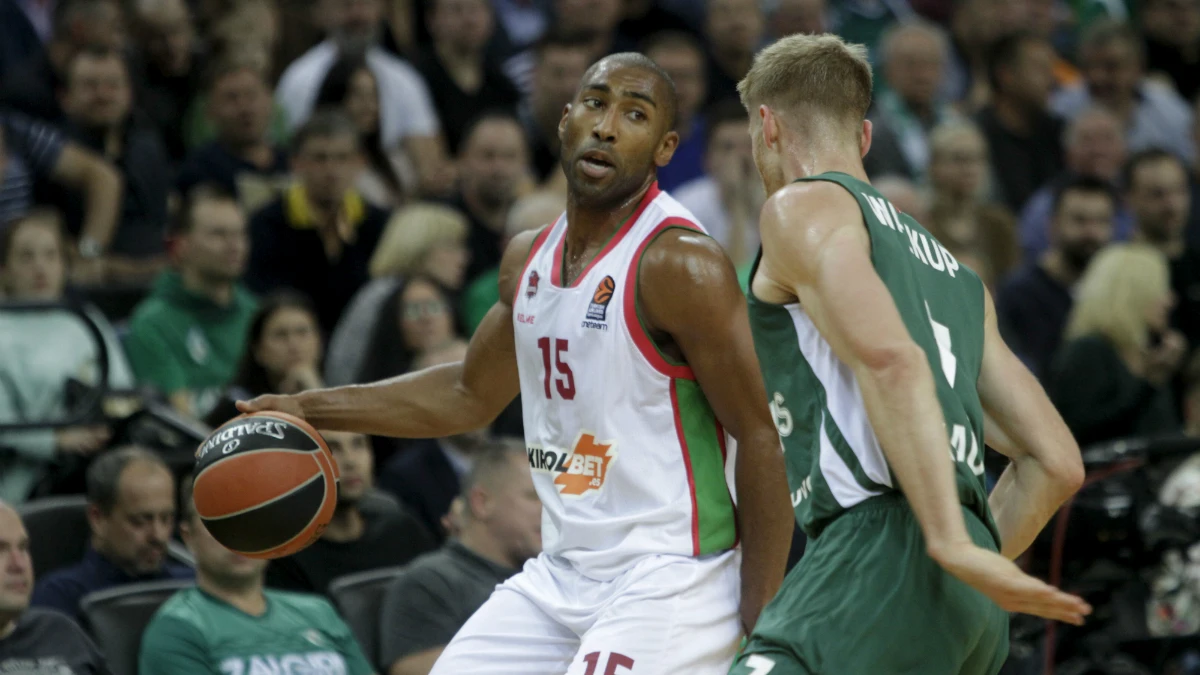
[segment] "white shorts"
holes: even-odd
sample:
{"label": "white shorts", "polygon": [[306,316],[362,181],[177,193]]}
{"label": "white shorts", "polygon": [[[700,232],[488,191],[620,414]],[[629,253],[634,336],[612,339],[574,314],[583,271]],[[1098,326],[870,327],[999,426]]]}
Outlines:
{"label": "white shorts", "polygon": [[449,643],[430,675],[727,675],[742,635],[739,616],[740,554],[732,551],[699,559],[662,556],[648,558],[612,581],[597,581],[583,576],[563,562],[543,555],[526,563],[523,571],[501,585]]}

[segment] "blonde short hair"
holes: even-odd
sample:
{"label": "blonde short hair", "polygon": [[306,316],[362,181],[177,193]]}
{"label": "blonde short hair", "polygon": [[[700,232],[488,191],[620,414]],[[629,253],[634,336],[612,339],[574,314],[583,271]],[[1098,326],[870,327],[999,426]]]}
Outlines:
{"label": "blonde short hair", "polygon": [[1170,293],[1169,270],[1167,260],[1160,251],[1146,244],[1130,243],[1126,244],[1113,244],[1102,250],[1092,259],[1078,285],[1074,307],[1068,319],[1065,337],[1071,339],[1096,334],[1104,336],[1119,350],[1139,349],[1148,345],[1149,333],[1145,310],[1153,303],[1159,302]]}
{"label": "blonde short hair", "polygon": [[749,72],[738,85],[741,101],[755,119],[758,106],[765,105],[787,116],[795,123],[817,116],[850,125],[857,131],[870,108],[873,79],[866,46],[846,42],[833,34],[816,35],[796,34],[778,40],[757,55]]}
{"label": "blonde short hair", "polygon": [[465,242],[469,228],[467,218],[456,209],[446,206],[428,203],[418,203],[404,207],[392,215],[369,263],[369,270],[372,277],[377,278],[412,274],[417,271],[431,250],[441,244]]}

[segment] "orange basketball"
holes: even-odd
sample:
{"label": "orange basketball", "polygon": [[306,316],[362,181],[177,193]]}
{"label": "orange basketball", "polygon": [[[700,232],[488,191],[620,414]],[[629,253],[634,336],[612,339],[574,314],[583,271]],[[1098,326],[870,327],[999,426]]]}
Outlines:
{"label": "orange basketball", "polygon": [[606,276],[601,282],[596,289],[593,298],[593,302],[600,304],[607,304],[611,298],[615,289],[615,282],[611,276]]}
{"label": "orange basketball", "polygon": [[193,496],[194,505],[207,530],[226,548],[248,557],[264,559],[278,558],[298,552],[317,540],[332,518],[337,502],[338,469],[327,444],[313,427],[299,418],[280,412],[259,412],[235,418],[213,432],[197,450]]}

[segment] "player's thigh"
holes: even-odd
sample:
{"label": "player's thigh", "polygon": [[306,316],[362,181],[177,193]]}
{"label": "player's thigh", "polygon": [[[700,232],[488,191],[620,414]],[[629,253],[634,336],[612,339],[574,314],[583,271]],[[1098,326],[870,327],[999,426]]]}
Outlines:
{"label": "player's thigh", "polygon": [[564,628],[524,593],[507,586],[500,586],[472,616],[445,648],[430,675],[562,675],[580,647],[576,636]]}
{"label": "player's thigh", "polygon": [[754,653],[747,653],[738,658],[734,665],[729,671],[728,675],[813,675],[812,671],[805,666],[791,654],[784,651],[763,651]]}
{"label": "player's thigh", "polygon": [[726,675],[742,635],[739,614],[739,557],[730,553],[702,561],[686,560],[657,569],[624,588],[582,639],[579,650],[566,675]]}

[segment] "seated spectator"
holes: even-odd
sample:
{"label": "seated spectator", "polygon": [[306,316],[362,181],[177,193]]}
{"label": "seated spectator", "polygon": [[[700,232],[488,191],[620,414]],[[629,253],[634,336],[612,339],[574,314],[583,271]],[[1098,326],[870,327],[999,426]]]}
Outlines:
{"label": "seated spectator", "polygon": [[255,309],[255,300],[238,282],[246,267],[248,241],[245,217],[232,196],[206,185],[195,188],[179,209],[174,232],[174,267],[160,275],[150,296],[138,304],[131,319],[125,345],[138,380],[166,395],[177,410],[186,415],[202,418],[210,412],[234,374],[244,346],[248,328]]}
{"label": "seated spectator", "polygon": [[[75,316],[63,312],[3,314],[0,347],[0,422],[50,422],[72,417],[68,400],[68,382],[73,380],[94,386],[99,376],[95,341],[85,325]],[[67,250],[61,224],[53,212],[37,211],[11,225],[0,237],[0,292],[6,299],[18,302],[63,302],[67,270]],[[111,431],[100,424],[64,428],[0,432],[0,445],[11,451],[0,462],[0,499],[19,504],[31,496],[33,490],[57,468],[69,469],[104,448]],[[115,389],[129,389],[134,385],[131,369],[112,326],[96,308],[85,304],[84,310],[104,336],[108,365],[108,385]]]}
{"label": "seated spectator", "polygon": [[[102,156],[120,171],[124,186],[119,223],[109,247],[105,277],[108,282],[145,284],[166,267],[165,244],[168,194],[171,188],[171,165],[166,151],[156,131],[133,114],[133,94],[127,64],[119,53],[86,50],[79,53],[68,67],[62,99],[70,135],[82,146]],[[72,233],[77,232],[83,206],[69,194],[56,201],[68,209],[67,221]]]}
{"label": "seated spectator", "polygon": [[762,183],[754,162],[752,142],[746,131],[748,120],[746,111],[738,101],[727,100],[713,107],[707,114],[705,176],[686,183],[674,193],[675,198],[695,216],[708,233],[726,249],[735,266],[748,273],[759,248],[758,217],[765,199]]}
{"label": "seated spectator", "polygon": [[[1189,185],[1191,209],[1186,229],[1188,245],[1200,249],[1200,163],[1192,166],[1189,176]],[[1193,113],[1193,136],[1196,155],[1200,158],[1200,97],[1198,95]]]}
{"label": "seated spectator", "polygon": [[986,105],[990,96],[989,55],[1000,38],[1010,35],[1024,28],[1022,20],[1026,3],[1016,3],[1005,0],[960,0],[954,3],[954,10],[950,21],[952,54],[947,72],[942,85],[943,95],[946,100],[960,101],[961,110],[973,115]]}
{"label": "seated spectator", "polygon": [[122,195],[121,179],[117,171],[100,157],[65,139],[60,132],[18,113],[0,110],[0,232],[7,223],[23,217],[35,203],[35,187],[45,179],[82,192],[85,202],[84,220],[77,246],[78,252],[84,260],[75,270],[77,279],[87,282],[100,279],[103,272],[102,258],[116,230]]}
{"label": "seated spectator", "polygon": [[366,356],[363,346],[369,343],[380,321],[394,321],[394,313],[383,309],[401,288],[405,279],[414,276],[427,276],[449,292],[457,293],[463,286],[470,254],[466,247],[468,228],[467,220],[461,212],[441,204],[419,203],[401,209],[392,216],[370,261],[369,270],[373,280],[364,286],[349,303],[332,334],[326,368],[326,377],[333,386],[361,381],[363,364]]}
{"label": "seated spectator", "polygon": [[704,48],[697,38],[687,32],[671,31],[652,35],[640,49],[643,53],[669,74],[675,85],[677,96],[676,122],[675,129],[681,138],[669,165],[658,168],[657,177],[661,190],[671,192],[686,182],[704,175],[703,167],[705,150],[706,126],[701,107],[707,99],[707,74]]}
{"label": "seated spectator", "polygon": [[338,502],[333,518],[316,542],[298,553],[271,561],[267,571],[267,585],[278,589],[325,594],[332,580],[348,574],[404,564],[435,546],[433,540],[423,525],[412,515],[401,509],[379,507],[363,500],[374,487],[374,463],[371,445],[367,436],[355,433],[322,431],[339,469]]}
{"label": "seated spectator", "polygon": [[1094,104],[1103,105],[1116,115],[1125,131],[1126,144],[1131,154],[1154,147],[1176,153],[1190,164],[1196,159],[1190,136],[1193,115],[1187,103],[1168,85],[1146,78],[1144,45],[1134,29],[1122,22],[1110,20],[1097,20],[1084,33],[1079,44],[1079,58],[1084,78],[1084,84],[1058,92],[1053,101],[1053,109],[1065,118],[1072,118]]}
{"label": "seated spectator", "polygon": [[[488,435],[486,431],[481,430],[439,439],[418,439],[409,442],[403,450],[384,463],[379,480],[380,487],[397,497],[425,526],[441,542],[446,536],[445,519],[455,498],[461,491],[460,487],[473,467],[475,454],[487,443]],[[413,361],[412,369],[417,370],[464,360],[468,344],[462,340],[456,340],[426,352]]]}
{"label": "seated spectator", "polygon": [[[550,226],[563,214],[565,205],[563,200],[556,194],[545,192],[535,192],[519,199],[509,211],[501,247],[505,248],[516,235],[529,230]],[[499,264],[476,277],[464,291],[459,305],[461,318],[466,336],[472,335],[484,317],[499,300]]]}
{"label": "seated spectator", "polygon": [[[1035,260],[1047,248],[1055,194],[1062,186],[1079,176],[1093,178],[1103,181],[1116,189],[1126,158],[1125,142],[1117,118],[1104,108],[1092,108],[1079,115],[1068,124],[1065,134],[1066,171],[1042,187],[1030,198],[1021,214],[1019,231],[1024,260]],[[1132,231],[1133,223],[1132,215],[1126,205],[1119,200],[1115,217],[1114,240],[1121,241],[1128,239]]]}
{"label": "seated spectator", "polygon": [[1179,368],[1187,342],[1168,327],[1172,301],[1167,260],[1158,250],[1143,244],[1114,244],[1098,254],[1080,280],[1075,305],[1067,322],[1066,341],[1054,359],[1047,385],[1048,393],[1081,446],[1117,439],[1179,431],[1180,423],[1169,383]]}
{"label": "seated spectator", "polygon": [[224,398],[206,418],[206,423],[215,428],[238,416],[235,402],[267,394],[293,394],[323,386],[321,375],[322,347],[321,331],[311,302],[304,296],[285,291],[263,297],[251,321],[245,348],[237,371]]}
{"label": "seated spectator", "polygon": [[[208,35],[209,59],[217,61],[233,57],[244,60],[260,72],[267,74],[268,81],[273,81],[275,51],[277,46],[279,16],[275,0],[240,0],[228,7],[211,27]],[[208,111],[207,96],[201,87],[186,112],[184,123],[184,140],[189,150],[204,146],[216,139],[217,130]],[[287,112],[277,100],[272,100],[266,134],[268,142],[276,146],[286,146],[291,132]]]}
{"label": "seated spectator", "polygon": [[545,37],[532,49],[533,61],[528,92],[519,110],[519,118],[525,130],[536,180],[543,184],[553,177],[562,175],[559,163],[560,147],[558,128],[565,106],[573,100],[581,80],[593,60],[587,43],[572,36],[554,33]]}
{"label": "seated spectator", "polygon": [[80,627],[68,617],[57,612],[29,607],[34,583],[34,574],[27,533],[19,515],[12,507],[0,501],[0,673],[35,673],[52,672],[64,675],[108,675],[108,669],[97,647]]}
{"label": "seated spectator", "polygon": [[827,0],[779,0],[766,23],[772,39],[777,39],[795,34],[817,35],[831,31],[831,18]]}
{"label": "seated spectator", "polygon": [[515,116],[521,94],[497,65],[487,60],[485,49],[494,31],[494,13],[487,0],[433,0],[429,5],[426,17],[432,43],[416,61],[415,65],[428,85],[450,154],[456,155],[473,118],[481,111],[496,109]]}
{"label": "seated spectator", "polygon": [[991,102],[978,113],[976,119],[986,138],[991,160],[992,174],[996,181],[997,199],[1013,213],[1019,213],[1029,198],[1039,187],[1061,172],[1063,164],[1062,139],[1063,121],[1049,110],[1049,99],[1053,86],[1053,48],[1046,40],[1028,33],[1017,33],[998,40],[989,52],[988,76],[991,88]]}
{"label": "seated spectator", "polygon": [[389,214],[368,203],[353,188],[360,155],[358,132],[352,122],[342,114],[331,111],[320,111],[299,128],[292,141],[292,169],[298,180],[280,197],[253,215],[250,225],[251,241],[247,285],[260,294],[283,288],[293,289],[312,299],[323,329],[331,332],[345,306],[368,279],[367,264],[376,247]]}
{"label": "seated spectator", "polygon": [[402,145],[416,168],[421,194],[440,195],[446,192],[452,177],[441,139],[438,119],[429,92],[419,74],[412,66],[383,50],[378,43],[384,9],[382,0],[321,0],[330,37],[291,63],[279,80],[275,96],[287,111],[289,121],[294,128],[304,123],[312,113],[319,90],[331,66],[343,55],[365,53],[367,63],[375,77],[380,99],[380,132],[383,146],[389,148]]}
{"label": "seated spectator", "polygon": [[328,71],[317,97],[317,108],[340,108],[353,122],[358,131],[360,143],[365,160],[354,186],[368,202],[382,209],[397,208],[404,205],[417,190],[415,169],[401,146],[385,147],[380,135],[380,103],[377,80],[362,55],[348,55],[340,58]]}
{"label": "seated spectator", "polygon": [[1061,344],[1063,331],[1073,304],[1076,285],[1094,256],[1112,240],[1116,194],[1108,184],[1093,178],[1078,177],[1058,187],[1050,227],[1050,246],[1035,260],[1003,282],[996,294],[995,306],[1000,330],[1010,348],[1040,380],[1045,378],[1053,356]]}
{"label": "seated spectator", "polygon": [[375,323],[373,332],[365,346],[365,355],[356,382],[371,382],[406,373],[410,370],[415,359],[425,352],[443,347],[459,337],[454,314],[454,305],[448,291],[431,276],[416,274],[403,280],[381,306],[379,318]]}
{"label": "seated spectator", "polygon": [[140,448],[128,447],[109,451],[94,461],[88,469],[87,482],[88,518],[92,539],[82,562],[72,566],[56,570],[37,582],[32,599],[33,605],[57,610],[73,616],[78,613],[80,600],[90,593],[129,583],[166,579],[190,579],[194,574],[192,568],[167,560],[167,545],[175,524],[177,502],[173,475],[158,454]]}
{"label": "seated spectator", "polygon": [[43,50],[39,50],[32,58],[12,69],[0,72],[0,102],[25,114],[53,124],[61,123],[64,118],[59,96],[68,66],[78,52],[88,49],[121,50],[123,43],[121,6],[111,0],[57,0],[53,13],[51,37]]}
{"label": "seated spectator", "polygon": [[1145,42],[1146,71],[1166,77],[1184,100],[1194,100],[1200,92],[1200,53],[1197,49],[1200,44],[1200,4],[1190,0],[1144,0],[1140,4],[1138,16]]}
{"label": "seated spectator", "polygon": [[737,84],[748,72],[754,57],[765,36],[764,18],[761,5],[757,0],[709,0],[705,6],[704,33],[709,50],[708,61],[708,106],[724,100],[738,98]]}
{"label": "seated spectator", "polygon": [[272,99],[261,64],[256,63],[249,55],[235,52],[220,59],[210,66],[206,84],[207,111],[216,129],[216,140],[191,152],[180,168],[176,183],[178,192],[184,196],[195,186],[206,183],[218,186],[237,197],[239,204],[246,213],[252,213],[279,195],[289,182],[287,158],[284,149],[271,145],[267,135]]}
{"label": "seated spectator", "polygon": [[694,33],[693,27],[684,18],[674,11],[664,8],[658,0],[623,0],[621,4],[620,19],[617,29],[619,35],[633,43],[643,43],[653,35],[661,33]]}
{"label": "seated spectator", "polygon": [[1134,154],[1127,163],[1124,182],[1126,189],[1125,197],[1135,219],[1133,239],[1156,248],[1164,255],[1171,267],[1171,283],[1177,303],[1172,323],[1186,336],[1190,349],[1200,345],[1200,250],[1190,246],[1186,239],[1187,215],[1191,207],[1187,170],[1178,156],[1164,150],[1148,150]]}
{"label": "seated spectator", "polygon": [[329,602],[317,596],[276,591],[263,588],[267,561],[247,558],[227,550],[210,535],[196,513],[191,497],[190,481],[183,482],[183,516],[180,523],[181,536],[196,560],[196,587],[178,591],[154,614],[141,639],[138,675],[170,675],[212,673],[247,674],[282,663],[287,671],[327,675],[372,675],[374,670],[346,625]]}
{"label": "seated spectator", "polygon": [[939,90],[949,53],[949,43],[944,30],[933,24],[921,20],[897,25],[885,32],[881,46],[881,57],[887,88],[878,94],[870,117],[874,123],[871,148],[864,161],[868,175],[896,174],[923,183],[929,162],[929,133],[940,124],[960,117],[946,102],[939,99]]}
{"label": "seated spectator", "polygon": [[[586,52],[589,64],[611,54],[637,50],[636,42],[618,31],[624,0],[551,0],[551,10],[554,17],[554,32],[573,37]],[[536,46],[505,60],[503,70],[524,96],[529,96],[533,88],[532,77],[536,68],[538,46]]]}
{"label": "seated spectator", "polygon": [[986,197],[989,189],[988,146],[978,127],[967,120],[946,123],[934,131],[931,138],[931,159],[929,167],[930,194],[926,227],[961,263],[973,269],[988,286],[1002,278],[1014,267],[1018,260],[1014,222],[1011,214],[1001,206],[989,202]]}
{"label": "seated spectator", "polygon": [[443,648],[499,585],[518,572],[525,562],[541,553],[541,504],[530,478],[524,444],[518,439],[497,441],[479,452],[463,487],[460,531],[439,550],[417,558],[388,588],[381,613],[382,661],[390,675],[428,675]]}
{"label": "seated spectator", "polygon": [[136,0],[130,4],[131,33],[136,48],[135,69],[138,107],[158,130],[173,162],[178,163],[184,159],[187,149],[184,132],[185,116],[197,94],[202,88],[205,62],[187,0]]}
{"label": "seated spectator", "polygon": [[449,203],[466,215],[470,226],[468,241],[471,257],[466,276],[469,280],[499,263],[503,253],[501,243],[507,212],[525,187],[529,171],[529,155],[522,136],[519,122],[513,117],[500,113],[487,113],[474,121],[466,133],[459,154],[459,191]]}

